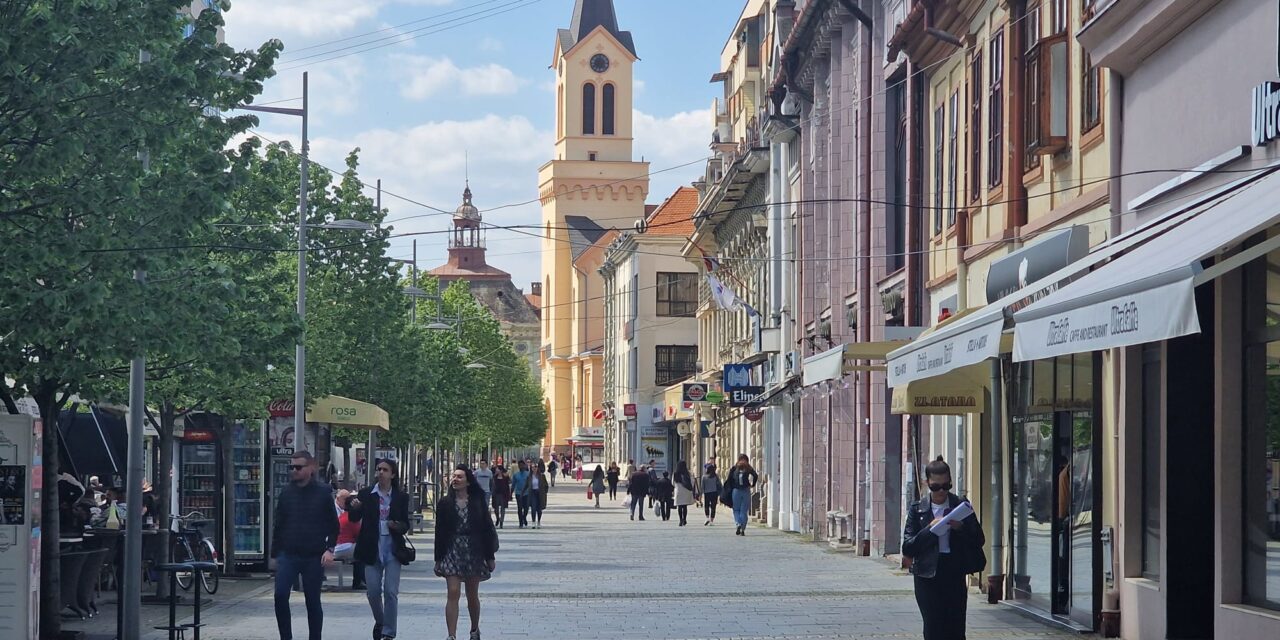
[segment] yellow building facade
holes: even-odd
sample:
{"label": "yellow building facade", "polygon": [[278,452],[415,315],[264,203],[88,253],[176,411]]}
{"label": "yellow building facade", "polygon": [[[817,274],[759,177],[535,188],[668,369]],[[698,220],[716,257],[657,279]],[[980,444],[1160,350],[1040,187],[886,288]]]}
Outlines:
{"label": "yellow building facade", "polygon": [[568,441],[577,432],[602,426],[602,419],[595,419],[601,396],[600,360],[603,349],[603,283],[593,269],[585,273],[576,262],[608,229],[643,219],[648,191],[648,163],[634,161],[632,129],[633,66],[638,60],[631,34],[619,29],[612,0],[577,0],[570,27],[557,32],[551,69],[556,73],[556,140],[553,159],[539,169],[539,188],[542,210],[542,382],[550,420],[543,451],[567,451]]}

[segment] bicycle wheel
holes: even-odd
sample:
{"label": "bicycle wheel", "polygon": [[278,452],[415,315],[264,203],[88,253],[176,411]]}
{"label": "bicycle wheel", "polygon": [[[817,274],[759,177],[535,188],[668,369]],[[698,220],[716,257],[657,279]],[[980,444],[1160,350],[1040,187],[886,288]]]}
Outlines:
{"label": "bicycle wheel", "polygon": [[[202,539],[194,550],[197,561],[206,562],[216,562],[216,552],[212,542],[207,539]],[[219,585],[219,573],[216,569],[212,571],[205,571],[201,573],[201,579],[202,585],[206,593],[212,595],[216,593]]]}
{"label": "bicycle wheel", "polygon": [[[180,534],[174,537],[173,546],[171,555],[173,562],[178,563],[188,562],[192,559],[191,554]],[[189,572],[175,572],[176,581],[179,587],[184,591],[189,591],[192,584],[192,574]]]}

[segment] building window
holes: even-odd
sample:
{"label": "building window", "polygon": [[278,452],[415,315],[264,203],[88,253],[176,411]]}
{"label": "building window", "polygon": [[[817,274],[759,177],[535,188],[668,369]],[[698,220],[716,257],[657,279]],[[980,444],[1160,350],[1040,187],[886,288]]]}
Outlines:
{"label": "building window", "polygon": [[668,386],[693,376],[696,372],[697,346],[656,346],[656,358],[655,384],[660,387]]}
{"label": "building window", "polygon": [[602,131],[603,135],[615,135],[615,85],[611,83],[604,84],[602,92]]}
{"label": "building window", "polygon": [[1245,273],[1244,308],[1246,341],[1243,370],[1245,413],[1244,436],[1240,452],[1243,457],[1243,557],[1244,603],[1280,611],[1280,366],[1274,354],[1280,351],[1280,327],[1275,318],[1275,291],[1280,290],[1280,251],[1274,251],[1248,264]]}
{"label": "building window", "polygon": [[582,131],[583,135],[593,135],[595,131],[595,85],[591,83],[587,83],[583,85],[582,94]]}
{"label": "building window", "polygon": [[944,207],[943,194],[944,190],[943,179],[943,169],[945,130],[945,104],[939,104],[934,113],[933,140],[934,144],[933,173],[933,182],[934,196],[933,200],[934,214],[934,234],[942,232]]}
{"label": "building window", "polygon": [[589,151],[588,154],[588,160],[591,161],[596,161],[597,159],[597,152],[593,151]]}
{"label": "building window", "polygon": [[1050,4],[1050,35],[1056,35],[1064,33],[1069,29],[1069,19],[1068,8],[1071,0],[1049,0]]}
{"label": "building window", "polygon": [[1040,84],[1041,76],[1041,64],[1039,47],[1041,22],[1041,11],[1039,3],[1027,6],[1024,25],[1025,30],[1024,70],[1025,74],[1024,135],[1025,150],[1024,157],[1024,170],[1030,170],[1040,166],[1040,101],[1042,93]]}
{"label": "building window", "polygon": [[1142,493],[1142,577],[1154,580],[1159,580],[1161,569],[1160,557],[1163,487],[1161,473],[1162,466],[1161,449],[1161,409],[1163,397],[1161,379],[1161,348],[1157,345],[1148,345],[1143,348],[1142,383]]}
{"label": "building window", "polygon": [[982,46],[977,46],[971,62],[971,77],[970,84],[971,90],[969,142],[970,148],[969,169],[970,199],[976,202],[980,197],[982,188],[981,173],[981,144],[982,105],[984,97],[983,66]]}
{"label": "building window", "polygon": [[892,156],[891,173],[887,181],[892,190],[890,199],[891,204],[886,212],[889,219],[886,231],[888,239],[887,271],[893,272],[906,266],[907,180],[907,132],[910,120],[907,108],[907,80],[903,79],[889,84],[886,106],[890,110],[888,121],[895,125],[891,131],[893,138],[890,145]]}
{"label": "building window", "polygon": [[955,225],[957,213],[959,150],[960,92],[958,88],[950,97],[948,177],[948,196],[947,223],[948,227]]}
{"label": "building window", "polygon": [[564,136],[564,97],[565,93],[563,85],[560,85],[557,90],[557,111],[556,115],[557,137],[560,138]]}
{"label": "building window", "polygon": [[1088,132],[1101,123],[1101,104],[1100,99],[1101,69],[1094,67],[1089,53],[1085,53],[1082,62],[1082,112],[1081,133]]}
{"label": "building window", "polygon": [[1069,63],[1069,37],[1066,29],[1067,21],[1065,0],[1049,0],[1049,34],[1042,37],[1043,22],[1039,6],[1027,9],[1025,60],[1025,133],[1026,154],[1024,165],[1029,169],[1039,165],[1039,155],[1056,153],[1067,148],[1070,74]]}
{"label": "building window", "polygon": [[988,149],[988,174],[987,185],[990,189],[1001,184],[1003,179],[1003,107],[1004,33],[1002,28],[994,33],[988,46],[990,62],[990,80],[987,141]]}
{"label": "building window", "polygon": [[657,317],[694,317],[698,304],[698,273],[681,273],[659,272],[657,276]]}

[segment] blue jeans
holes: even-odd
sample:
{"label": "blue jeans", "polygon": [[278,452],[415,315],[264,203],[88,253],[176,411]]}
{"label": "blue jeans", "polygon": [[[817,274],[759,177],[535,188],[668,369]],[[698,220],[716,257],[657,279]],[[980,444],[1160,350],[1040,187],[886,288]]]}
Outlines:
{"label": "blue jeans", "polygon": [[[374,619],[381,629],[381,635],[394,638],[397,634],[396,630],[398,614],[398,598],[402,565],[393,557],[388,558],[384,552],[383,557],[377,565],[365,565],[365,576],[367,596]],[[381,538],[389,540],[389,535]]]}
{"label": "blue jeans", "polygon": [[747,525],[751,494],[750,489],[744,488],[734,488],[732,493],[733,509],[735,522],[738,526],[743,527]]}
{"label": "blue jeans", "polygon": [[282,640],[292,640],[291,613],[289,603],[291,588],[296,579],[301,575],[308,620],[309,640],[322,640],[323,612],[320,599],[321,585],[324,575],[320,555],[302,556],[280,554],[276,560],[276,570],[274,588],[274,604],[279,633]]}

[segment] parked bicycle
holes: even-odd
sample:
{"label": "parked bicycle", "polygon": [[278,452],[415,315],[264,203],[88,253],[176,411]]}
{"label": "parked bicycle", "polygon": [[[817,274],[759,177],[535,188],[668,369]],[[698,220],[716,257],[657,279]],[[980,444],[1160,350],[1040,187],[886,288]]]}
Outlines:
{"label": "parked bicycle", "polygon": [[[211,522],[198,511],[194,511],[184,516],[171,515],[170,520],[179,522],[179,528],[173,539],[171,553],[172,561],[176,563],[191,562],[218,562],[218,554],[212,540],[200,528]],[[219,571],[205,571],[200,573],[203,589],[210,595],[215,594],[219,585]],[[192,584],[192,572],[180,572],[176,574],[176,582],[185,591],[189,590]]]}

